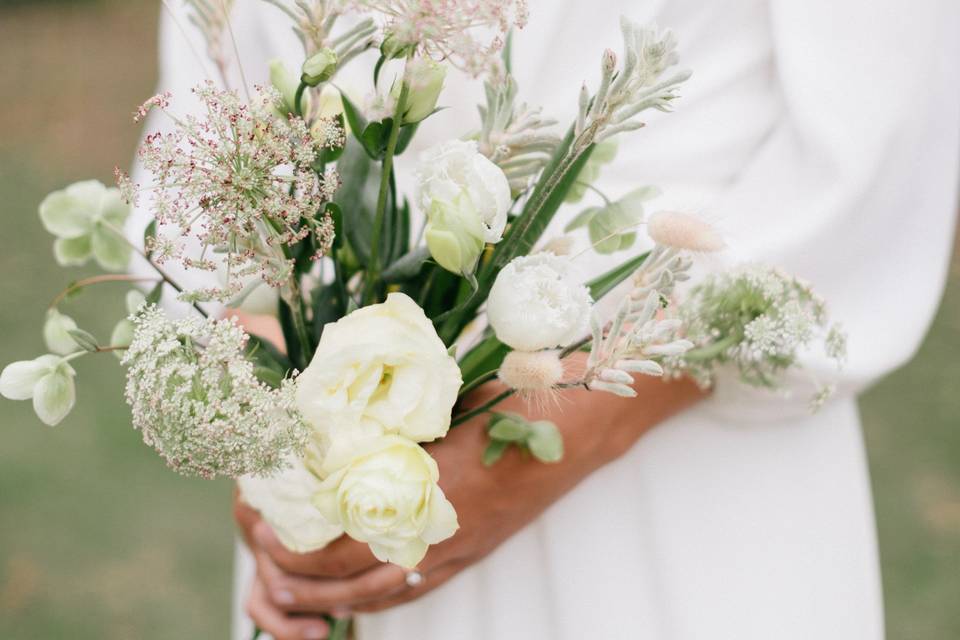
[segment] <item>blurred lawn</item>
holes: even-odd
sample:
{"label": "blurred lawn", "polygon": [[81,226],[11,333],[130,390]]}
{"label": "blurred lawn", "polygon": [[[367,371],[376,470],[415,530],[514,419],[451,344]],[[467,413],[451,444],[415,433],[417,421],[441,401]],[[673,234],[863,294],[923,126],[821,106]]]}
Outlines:
{"label": "blurred lawn", "polygon": [[[27,403],[0,403],[0,424],[4,438],[0,453],[0,639],[117,639],[224,638],[228,627],[232,537],[228,484],[187,480],[170,473],[129,427],[118,366],[98,357],[81,363],[78,409],[55,433],[37,423]],[[128,118],[134,106],[151,94],[155,78],[155,27],[159,3],[145,0],[19,3],[1,0],[0,13],[0,205],[6,230],[0,237],[0,364],[36,356],[41,350],[42,308],[68,280],[85,274],[66,274],[52,263],[49,238],[36,219],[35,207],[44,194],[73,180],[94,177],[110,182],[110,169],[131,159],[139,130]],[[877,503],[890,638],[920,640],[960,639],[960,473],[960,261],[954,261],[951,284],[934,327],[916,360],[872,390],[862,402]],[[119,297],[91,290],[68,308],[81,325],[105,336],[124,312]]]}

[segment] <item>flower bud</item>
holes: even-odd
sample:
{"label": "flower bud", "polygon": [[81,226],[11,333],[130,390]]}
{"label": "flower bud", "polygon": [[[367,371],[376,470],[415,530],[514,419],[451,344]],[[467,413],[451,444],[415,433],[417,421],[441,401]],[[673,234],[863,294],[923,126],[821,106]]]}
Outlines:
{"label": "flower bud", "polygon": [[[409,88],[404,115],[403,123],[416,123],[423,120],[433,113],[444,84],[446,69],[443,65],[427,58],[416,58],[407,63],[404,74],[404,81],[408,84]],[[391,93],[395,100],[399,99],[401,83],[394,83]]]}
{"label": "flower bud", "polygon": [[303,64],[302,69],[301,82],[307,86],[314,87],[330,79],[336,71],[338,61],[336,53],[330,49],[322,49],[306,60]]}
{"label": "flower bud", "polygon": [[451,203],[436,199],[428,212],[428,223],[425,230],[425,239],[431,255],[445,270],[460,274],[469,274],[473,272],[485,246],[483,225],[471,201],[467,197],[459,196]]}
{"label": "flower bud", "polygon": [[398,59],[407,57],[409,53],[413,51],[415,44],[404,42],[394,34],[386,34],[384,39],[380,47],[381,54],[387,59]]}
{"label": "flower bud", "polygon": [[43,329],[43,335],[46,346],[54,354],[65,355],[79,350],[79,346],[68,332],[77,329],[77,323],[70,317],[62,314],[55,309],[49,309]]}

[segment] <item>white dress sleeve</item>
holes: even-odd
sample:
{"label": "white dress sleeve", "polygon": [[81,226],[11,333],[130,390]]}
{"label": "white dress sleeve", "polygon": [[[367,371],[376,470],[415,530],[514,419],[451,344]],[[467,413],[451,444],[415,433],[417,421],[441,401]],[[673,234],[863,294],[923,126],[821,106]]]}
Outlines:
{"label": "white dress sleeve", "polygon": [[[767,139],[713,206],[736,259],[773,264],[810,281],[827,301],[833,317],[843,324],[849,336],[849,358],[838,381],[840,396],[853,394],[911,357],[926,331],[942,291],[953,235],[960,142],[960,79],[954,66],[960,57],[960,5],[952,0],[920,0],[907,6],[897,0],[776,0],[770,4],[776,82],[782,93],[782,110]],[[791,402],[753,392],[729,377],[720,379],[712,405],[729,417],[762,419],[805,411],[809,387],[793,390]],[[811,354],[804,365],[824,380],[837,379],[827,360]]]}

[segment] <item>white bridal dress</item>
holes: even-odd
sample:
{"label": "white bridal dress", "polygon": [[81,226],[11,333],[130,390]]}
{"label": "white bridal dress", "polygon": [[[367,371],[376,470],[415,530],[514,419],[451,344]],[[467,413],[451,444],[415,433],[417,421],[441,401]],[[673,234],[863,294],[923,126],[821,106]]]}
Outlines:
{"label": "white bridal dress", "polygon": [[[619,15],[676,30],[682,66],[695,70],[672,114],[654,114],[645,129],[622,137],[617,161],[605,168],[598,186],[615,197],[641,184],[657,184],[666,194],[653,206],[702,212],[725,232],[733,258],[774,263],[813,282],[850,334],[849,358],[836,395],[816,416],[807,414],[808,381],[799,378],[790,400],[742,390],[733,378],[722,380],[713,398],[650,431],[624,457],[598,471],[482,562],[415,603],[357,620],[359,640],[533,640],[544,639],[875,640],[883,636],[882,600],[870,487],[856,403],[856,392],[909,358],[924,334],[941,294],[952,239],[960,145],[960,2],[943,0],[532,0],[530,25],[515,38],[514,67],[523,99],[568,123],[582,80],[595,87],[603,48],[620,49]],[[303,56],[282,12],[260,0],[239,0],[232,21],[248,82],[266,83],[266,59],[279,56],[296,70]],[[205,72],[169,15],[163,16],[161,88],[173,90],[179,111]],[[440,103],[457,106],[430,119],[420,128],[419,148],[476,127],[479,86],[452,77]],[[341,82],[346,91],[369,92],[369,64],[355,62]],[[252,568],[245,551],[238,555],[238,602],[250,582]],[[237,606],[236,638],[249,638],[250,627]],[[808,365],[825,381],[832,372],[813,356]],[[196,50],[204,51],[191,26],[182,20]]]}

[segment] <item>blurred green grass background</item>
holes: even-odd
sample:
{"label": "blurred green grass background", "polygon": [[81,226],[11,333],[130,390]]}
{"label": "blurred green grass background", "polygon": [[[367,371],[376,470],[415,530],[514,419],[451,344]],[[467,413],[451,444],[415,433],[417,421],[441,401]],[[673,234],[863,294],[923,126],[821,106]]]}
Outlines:
{"label": "blurred green grass background", "polygon": [[[232,544],[229,483],[187,480],[169,472],[132,429],[121,396],[122,377],[118,366],[102,357],[79,363],[81,371],[78,409],[55,431],[39,425],[27,403],[2,402],[0,415],[0,639],[101,639],[227,638]],[[0,0],[0,210],[4,227],[0,239],[0,364],[40,354],[42,309],[67,281],[87,274],[62,272],[49,255],[51,241],[34,213],[43,195],[72,181],[93,176],[110,183],[113,164],[127,165],[140,131],[129,119],[134,106],[151,94],[155,81],[155,28],[160,3],[150,0],[121,0],[40,2]],[[870,390],[862,403],[878,515],[889,638],[917,640],[960,638],[960,401],[960,261],[955,259],[943,305],[917,359]],[[91,290],[68,308],[81,325],[104,335],[124,313],[119,295]]]}

